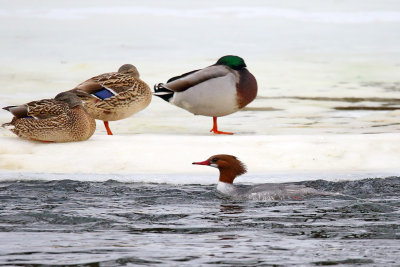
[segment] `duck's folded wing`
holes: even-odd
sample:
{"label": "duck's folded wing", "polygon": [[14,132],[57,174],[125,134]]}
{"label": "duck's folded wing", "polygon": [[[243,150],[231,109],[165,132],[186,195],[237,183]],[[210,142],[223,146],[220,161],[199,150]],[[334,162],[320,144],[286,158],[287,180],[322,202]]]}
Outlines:
{"label": "duck's folded wing", "polygon": [[131,76],[118,73],[114,73],[116,74],[111,75],[108,79],[99,81],[100,84],[105,88],[110,89],[117,94],[124,92],[132,88],[139,79],[135,78]]}
{"label": "duck's folded wing", "polygon": [[168,80],[167,83],[169,83],[175,80],[182,78],[198,71],[200,70],[193,70],[195,71],[191,71],[178,76],[173,77]]}
{"label": "duck's folded wing", "polygon": [[52,117],[64,114],[69,111],[69,109],[68,104],[52,99],[45,99],[43,100],[30,102],[25,105],[27,108],[27,115],[33,117],[40,118],[38,119],[43,119]]}
{"label": "duck's folded wing", "polygon": [[95,101],[97,100],[95,99],[104,100],[110,98],[118,94],[118,93],[113,90],[112,88],[108,88],[99,83],[95,81],[86,81],[79,85],[74,89],[70,90],[72,92],[80,96],[83,101],[87,101],[91,99]]}
{"label": "duck's folded wing", "polygon": [[68,108],[67,104],[57,101],[53,99],[45,99],[37,101],[33,101],[26,104],[15,106],[10,106],[2,108],[6,110],[13,114],[15,118],[22,118],[33,117],[43,119],[41,118],[46,118],[59,115],[63,113]]}
{"label": "duck's folded wing", "polygon": [[94,80],[88,80],[78,85],[75,89],[71,90],[72,91],[77,91],[77,90],[85,92],[89,94],[91,94],[97,91],[102,89],[103,87],[104,86],[100,83]]}
{"label": "duck's folded wing", "polygon": [[147,97],[146,96],[150,90],[147,84],[143,81],[139,79],[136,79],[131,82],[130,88],[121,92],[117,94],[112,97],[104,99],[95,103],[95,107],[98,109],[102,109],[105,111],[111,111],[118,106],[120,107],[125,106],[129,106],[133,103],[142,101],[143,97]]}
{"label": "duck's folded wing", "polygon": [[114,73],[107,76],[101,76],[95,77],[84,82],[80,84],[73,90],[77,91],[77,90],[85,92],[99,99],[104,100],[112,97],[128,90],[131,89],[135,82],[135,78],[125,75]]}
{"label": "duck's folded wing", "polygon": [[214,66],[215,65],[196,71],[176,77],[172,78],[165,84],[162,86],[168,89],[175,92],[181,92],[208,80],[228,75],[232,71],[227,67],[222,65]]}

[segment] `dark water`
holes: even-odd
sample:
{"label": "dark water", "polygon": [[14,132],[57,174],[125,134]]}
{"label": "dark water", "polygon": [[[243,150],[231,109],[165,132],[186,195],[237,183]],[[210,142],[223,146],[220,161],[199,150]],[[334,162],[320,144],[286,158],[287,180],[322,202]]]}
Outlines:
{"label": "dark water", "polygon": [[313,181],[304,183],[315,188],[343,193],[350,196],[315,197],[299,201],[264,202],[246,201],[240,202],[221,197],[215,192],[215,186],[195,185],[176,185],[108,182],[84,182],[68,180],[47,182],[43,181],[0,182],[0,266],[120,266],[139,265],[196,266],[200,265],[247,266],[318,266],[333,265],[400,266],[400,177],[384,179],[372,179],[350,182],[339,182]]}

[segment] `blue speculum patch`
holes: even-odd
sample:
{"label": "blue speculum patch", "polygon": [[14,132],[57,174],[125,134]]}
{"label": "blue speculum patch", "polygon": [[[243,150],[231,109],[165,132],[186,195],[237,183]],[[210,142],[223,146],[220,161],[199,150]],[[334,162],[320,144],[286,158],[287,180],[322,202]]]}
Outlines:
{"label": "blue speculum patch", "polygon": [[103,100],[111,97],[115,95],[110,91],[106,89],[101,89],[103,90],[98,91],[92,94],[99,98]]}

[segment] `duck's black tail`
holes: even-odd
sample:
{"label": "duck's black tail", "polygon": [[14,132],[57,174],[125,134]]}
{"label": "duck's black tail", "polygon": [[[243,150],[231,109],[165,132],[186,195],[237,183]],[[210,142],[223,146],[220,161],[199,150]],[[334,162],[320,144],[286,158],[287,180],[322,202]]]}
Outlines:
{"label": "duck's black tail", "polygon": [[153,95],[157,96],[168,102],[169,102],[172,97],[174,93],[175,92],[168,89],[163,85],[165,84],[160,83],[155,85],[154,86],[154,91]]}

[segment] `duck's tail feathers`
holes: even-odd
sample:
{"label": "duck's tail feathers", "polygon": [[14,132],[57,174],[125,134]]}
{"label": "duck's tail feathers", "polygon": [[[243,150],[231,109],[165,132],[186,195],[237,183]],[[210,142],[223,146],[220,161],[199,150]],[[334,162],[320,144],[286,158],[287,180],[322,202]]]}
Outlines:
{"label": "duck's tail feathers", "polygon": [[11,106],[3,107],[3,109],[8,111],[13,114],[16,118],[23,118],[28,116],[29,107],[28,109],[28,107],[24,105],[19,105],[21,106]]}
{"label": "duck's tail feathers", "polygon": [[15,128],[15,126],[13,124],[9,123],[5,123],[0,126],[6,129],[11,130]]}
{"label": "duck's tail feathers", "polygon": [[173,96],[174,92],[165,87],[164,84],[160,83],[155,85],[154,86],[154,91],[153,95],[157,96],[168,102],[170,101],[170,100]]}
{"label": "duck's tail feathers", "polygon": [[11,112],[11,108],[12,109],[16,107],[18,106],[8,106],[1,108],[7,111]]}

